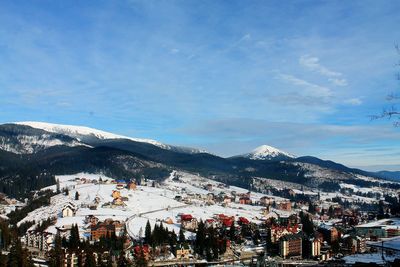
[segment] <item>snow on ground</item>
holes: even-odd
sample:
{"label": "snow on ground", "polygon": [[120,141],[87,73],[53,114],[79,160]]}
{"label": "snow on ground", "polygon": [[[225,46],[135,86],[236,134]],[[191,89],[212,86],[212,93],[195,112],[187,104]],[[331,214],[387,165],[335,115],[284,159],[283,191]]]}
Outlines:
{"label": "snow on ground", "polygon": [[383,247],[386,248],[394,249],[400,252],[400,236],[396,236],[398,237],[386,238],[381,240],[382,241],[377,242],[367,242],[371,245],[378,247],[382,247],[382,242],[383,240]]}
{"label": "snow on ground", "polygon": [[385,260],[382,259],[382,255],[379,253],[375,253],[373,254],[359,254],[351,255],[343,257],[343,261],[344,259],[347,264],[354,264],[357,262],[364,263],[368,263],[385,264],[387,260],[388,261],[394,261],[396,258],[396,256],[390,255],[392,256],[386,255],[385,256]]}
{"label": "snow on ground", "polygon": [[115,134],[87,127],[82,126],[66,125],[56,124],[41,122],[26,121],[24,122],[15,122],[15,124],[30,126],[31,127],[44,130],[48,132],[64,134],[78,139],[82,136],[86,136],[90,137],[91,136],[95,137],[99,139],[126,139],[138,142],[148,143],[165,149],[169,149],[170,147],[157,141],[149,139],[133,138],[125,136]]}

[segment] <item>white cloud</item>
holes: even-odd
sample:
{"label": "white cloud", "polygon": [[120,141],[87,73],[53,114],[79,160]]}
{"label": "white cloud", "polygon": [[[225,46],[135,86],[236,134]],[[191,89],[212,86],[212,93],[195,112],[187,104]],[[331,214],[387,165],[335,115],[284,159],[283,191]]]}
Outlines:
{"label": "white cloud", "polygon": [[313,57],[309,55],[304,55],[300,57],[299,61],[300,65],[301,65],[312,71],[319,73],[324,76],[329,78],[328,80],[332,83],[338,86],[347,86],[347,80],[344,78],[342,73],[331,70],[325,66],[321,65],[318,57]]}
{"label": "white cloud", "polygon": [[281,79],[294,85],[303,87],[305,89],[303,93],[312,95],[314,97],[322,97],[327,98],[332,96],[332,94],[331,90],[327,87],[321,86],[307,81],[288,74],[280,74],[279,76]]}
{"label": "white cloud", "polygon": [[347,104],[355,106],[361,105],[362,104],[362,100],[359,98],[351,98],[346,100],[345,99],[344,103]]}

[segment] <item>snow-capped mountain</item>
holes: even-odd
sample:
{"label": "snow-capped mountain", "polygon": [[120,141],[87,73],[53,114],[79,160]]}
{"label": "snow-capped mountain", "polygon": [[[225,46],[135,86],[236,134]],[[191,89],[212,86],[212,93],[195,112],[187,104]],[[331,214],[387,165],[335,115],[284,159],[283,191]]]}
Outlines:
{"label": "snow-capped mountain", "polygon": [[[150,144],[166,150],[171,150],[176,152],[192,154],[201,153],[206,153],[206,151],[194,148],[175,146],[168,145],[155,140],[150,139],[134,138],[126,136],[116,134],[84,126],[66,125],[42,122],[28,121],[23,122],[15,122],[11,124],[27,126],[45,131],[51,133],[67,136],[72,138],[77,141],[71,144],[56,142],[53,144],[58,145],[62,145],[73,146],[85,144],[88,145],[96,145],[100,142],[110,140],[127,140],[135,142]],[[34,150],[30,149],[30,153],[34,152]],[[51,146],[51,143],[48,144]]]}
{"label": "snow-capped mountain", "polygon": [[240,157],[243,157],[248,158],[254,160],[263,160],[280,159],[291,158],[295,158],[295,156],[289,153],[283,151],[271,146],[265,145],[263,145],[256,148],[252,151],[249,153],[245,154]]}
{"label": "snow-capped mountain", "polygon": [[82,126],[66,125],[49,123],[41,122],[27,121],[25,122],[15,122],[14,124],[30,126],[30,127],[44,130],[48,132],[57,133],[69,136],[77,139],[81,141],[87,141],[87,139],[95,138],[100,140],[111,139],[127,139],[136,142],[148,143],[165,149],[170,149],[170,145],[166,145],[154,140],[149,139],[133,138],[125,136],[119,135],[104,131]]}

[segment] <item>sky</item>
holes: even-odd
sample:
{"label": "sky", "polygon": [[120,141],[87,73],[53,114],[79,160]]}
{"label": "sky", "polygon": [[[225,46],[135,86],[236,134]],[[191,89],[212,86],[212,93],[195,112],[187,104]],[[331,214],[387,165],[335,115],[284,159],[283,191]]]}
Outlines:
{"label": "sky", "polygon": [[108,1],[5,1],[0,1],[0,122],[37,121],[87,126],[129,136],[155,139],[165,143],[202,148],[217,155],[230,156],[245,153],[265,143],[299,156],[309,155],[367,169],[385,169],[400,170],[400,128],[395,128],[389,120],[370,120],[370,115],[379,114],[388,103],[385,96],[399,89],[400,84],[396,79],[400,57],[395,50],[395,44],[400,42],[400,30],[399,1],[236,1],[232,0],[138,1],[134,0]]}

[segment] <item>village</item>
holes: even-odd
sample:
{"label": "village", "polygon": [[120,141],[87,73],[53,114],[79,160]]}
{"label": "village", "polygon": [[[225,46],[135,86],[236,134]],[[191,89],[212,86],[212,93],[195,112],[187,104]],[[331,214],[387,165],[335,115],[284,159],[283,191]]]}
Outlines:
{"label": "village", "polygon": [[[87,256],[71,247],[71,236],[92,246],[97,246],[102,243],[107,244],[93,254],[97,263],[111,261],[115,264],[121,256],[128,263],[154,266],[204,264],[249,264],[254,263],[295,265],[301,261],[313,266],[320,264],[346,264],[350,266],[358,262],[377,262],[381,264],[394,261],[400,254],[400,219],[392,217],[384,201],[379,198],[354,195],[353,202],[342,202],[341,193],[345,197],[350,189],[344,185],[340,193],[317,192],[307,189],[271,188],[269,192],[262,193],[224,184],[193,174],[174,171],[166,181],[159,182],[149,179],[127,181],[113,179],[102,175],[84,174],[57,176],[57,184],[41,190],[53,190],[56,194],[51,197],[51,205],[39,208],[29,213],[18,225],[29,223],[30,227],[23,236],[22,243],[32,254],[37,266],[48,266],[46,262],[58,239],[62,240],[63,266],[75,266]],[[374,209],[372,205],[382,206],[383,214]],[[111,248],[108,242],[114,242]],[[393,191],[394,197],[399,192]],[[367,212],[366,206],[372,207]]]}

